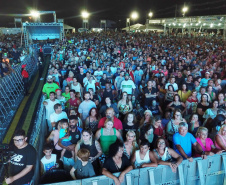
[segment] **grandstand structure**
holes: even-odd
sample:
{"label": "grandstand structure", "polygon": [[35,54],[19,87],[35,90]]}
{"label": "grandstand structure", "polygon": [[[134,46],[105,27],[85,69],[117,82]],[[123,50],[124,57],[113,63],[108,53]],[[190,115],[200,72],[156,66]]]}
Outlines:
{"label": "grandstand structure", "polygon": [[147,27],[150,25],[159,25],[164,26],[164,32],[166,35],[167,29],[170,33],[173,29],[182,29],[183,31],[187,30],[190,36],[192,30],[200,32],[204,32],[208,30],[219,30],[217,31],[223,30],[223,36],[225,41],[226,39],[226,15],[214,15],[212,16],[197,16],[183,17],[169,18],[153,19],[147,20]]}

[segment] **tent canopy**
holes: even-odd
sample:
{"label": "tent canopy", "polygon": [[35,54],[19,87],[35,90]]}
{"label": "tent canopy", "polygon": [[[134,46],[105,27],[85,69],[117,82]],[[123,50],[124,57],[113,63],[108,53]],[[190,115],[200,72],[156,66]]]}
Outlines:
{"label": "tent canopy", "polygon": [[143,31],[147,30],[151,31],[149,30],[163,31],[164,29],[164,27],[160,25],[149,25],[151,24],[145,25],[140,24],[137,24],[133,25],[129,26],[131,27],[126,27],[121,30],[123,30],[130,31],[128,30],[132,31],[139,30]]}
{"label": "tent canopy", "polygon": [[68,29],[66,30],[71,29],[75,29],[75,28],[66,24],[64,24],[64,29]]}

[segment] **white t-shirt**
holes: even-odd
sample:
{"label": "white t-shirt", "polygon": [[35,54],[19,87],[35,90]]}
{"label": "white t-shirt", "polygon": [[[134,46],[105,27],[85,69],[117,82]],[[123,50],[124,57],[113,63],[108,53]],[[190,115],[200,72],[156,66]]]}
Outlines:
{"label": "white t-shirt", "polygon": [[54,113],[54,105],[58,103],[60,103],[60,101],[56,99],[54,100],[56,101],[51,101],[50,99],[46,99],[48,100],[44,100],[49,104],[44,106],[46,107],[46,119],[49,120],[50,119],[50,115],[53,113]]}
{"label": "white t-shirt", "polygon": [[92,101],[90,99],[87,103],[87,101],[83,101],[79,106],[78,111],[81,115],[82,113],[82,118],[83,122],[89,115],[89,112],[91,108],[96,108],[96,104]]}
{"label": "white t-shirt", "polygon": [[121,89],[123,93],[124,91],[128,93],[126,94],[132,94],[132,89],[135,89],[136,87],[133,81],[131,80],[127,80],[129,81],[123,80],[125,81],[122,81],[120,89]]}
{"label": "white t-shirt", "polygon": [[102,76],[103,76],[103,71],[95,71],[94,74],[94,76],[99,76],[97,75]]}
{"label": "white t-shirt", "polygon": [[55,112],[50,115],[50,122],[56,122],[62,119],[68,119],[66,112],[62,111],[60,114],[56,114]]}
{"label": "white t-shirt", "polygon": [[56,165],[56,157],[57,159],[56,154],[51,154],[51,158],[50,159],[46,159],[45,155],[41,160],[42,163],[44,167],[44,173],[50,170],[50,168],[51,168]]}
{"label": "white t-shirt", "polygon": [[[94,93],[95,93],[96,89],[95,89],[96,87],[95,87],[95,83],[97,82],[95,80],[92,80],[92,82],[91,83],[88,81],[83,85],[86,86],[86,91],[88,91],[89,88],[92,88]],[[87,85],[87,86],[86,85]]]}

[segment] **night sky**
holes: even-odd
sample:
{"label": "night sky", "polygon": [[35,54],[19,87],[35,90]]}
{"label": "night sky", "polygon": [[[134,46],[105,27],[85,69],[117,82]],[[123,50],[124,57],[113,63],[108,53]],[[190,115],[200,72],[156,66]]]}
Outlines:
{"label": "night sky", "polygon": [[[192,0],[188,1],[174,0],[2,0],[0,6],[0,26],[9,27],[14,27],[14,14],[24,14],[29,13],[29,9],[34,9],[46,11],[56,11],[57,18],[64,18],[65,23],[77,28],[82,26],[82,20],[80,16],[81,10],[85,8],[91,13],[90,19],[90,23],[98,25],[100,19],[103,19],[115,21],[117,27],[125,27],[125,22],[127,17],[129,17],[132,11],[135,10],[139,13],[139,19],[135,22],[144,24],[146,18],[150,10],[152,11],[154,15],[153,18],[174,17],[174,16],[181,17],[182,15],[181,10],[185,1],[185,4],[189,7],[189,11],[185,14],[189,16],[210,15],[215,15],[226,14],[226,0]],[[53,15],[46,15],[42,17],[42,21],[49,22],[53,21]],[[24,17],[23,20],[24,21],[28,20],[28,17]],[[177,12],[176,9],[176,4],[177,6]]]}

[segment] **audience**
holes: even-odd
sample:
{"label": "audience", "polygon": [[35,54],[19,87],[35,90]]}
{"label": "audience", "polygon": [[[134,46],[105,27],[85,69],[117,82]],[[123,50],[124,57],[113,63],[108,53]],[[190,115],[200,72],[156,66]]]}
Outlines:
{"label": "audience", "polygon": [[[167,165],[175,172],[183,159],[192,162],[194,157],[200,157],[204,159],[208,156],[217,155],[226,149],[225,125],[225,66],[226,58],[217,45],[214,51],[208,44],[214,42],[206,37],[205,43],[201,39],[171,37],[160,35],[156,33],[132,33],[133,38],[123,33],[114,33],[109,30],[108,34],[104,32],[95,37],[95,33],[82,35],[78,34],[72,37],[73,42],[60,42],[54,46],[46,83],[43,88],[43,93],[46,94],[46,99],[43,103],[46,108],[46,117],[50,134],[46,141],[54,143],[53,150],[45,147],[45,160],[51,159],[52,154],[56,154],[56,160],[62,158],[65,170],[70,172],[72,179],[80,179],[102,174],[114,180],[115,184],[122,183],[126,174],[135,167],[157,167],[158,164]],[[62,126],[62,118],[69,118],[69,127]],[[114,172],[121,172],[119,177],[113,176]],[[210,50],[204,54],[201,50],[206,49]],[[64,116],[59,116],[65,108]],[[216,38],[215,43],[222,45]],[[41,173],[48,171],[43,168]],[[224,74],[221,76],[214,73]],[[108,36],[108,41],[104,38]],[[140,38],[144,38],[141,42]]]}

